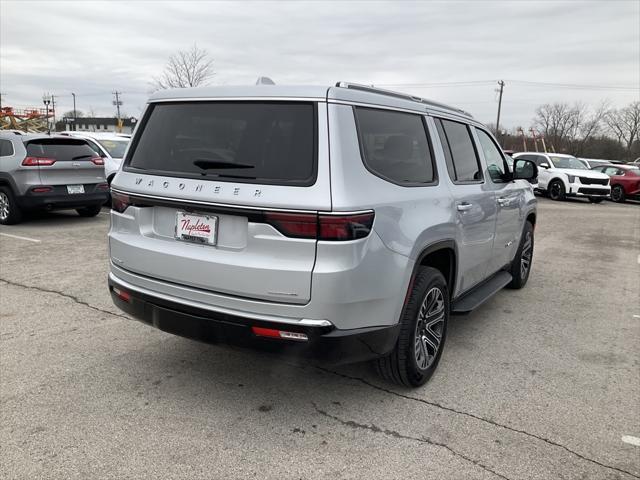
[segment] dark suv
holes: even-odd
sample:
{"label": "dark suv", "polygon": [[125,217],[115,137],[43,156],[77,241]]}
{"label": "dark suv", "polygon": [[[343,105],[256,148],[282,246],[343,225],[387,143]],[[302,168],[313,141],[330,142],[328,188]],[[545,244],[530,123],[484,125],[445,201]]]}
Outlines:
{"label": "dark suv", "polygon": [[80,216],[90,217],[98,214],[102,205],[108,198],[108,185],[105,178],[104,160],[82,139],[37,134],[33,135],[12,133],[0,133],[0,224],[11,224],[20,223],[24,210],[45,209],[75,209]]}

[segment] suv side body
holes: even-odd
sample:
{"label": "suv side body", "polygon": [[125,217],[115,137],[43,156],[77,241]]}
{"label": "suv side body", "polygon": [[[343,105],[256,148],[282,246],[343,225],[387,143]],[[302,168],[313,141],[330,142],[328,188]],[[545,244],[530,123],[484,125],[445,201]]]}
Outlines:
{"label": "suv side body", "polygon": [[[112,182],[114,207],[109,235],[111,264],[109,283],[114,303],[133,316],[166,331],[211,340],[257,340],[248,328],[281,329],[305,335],[305,341],[292,346],[336,364],[386,356],[398,342],[400,323],[417,271],[425,265],[437,269],[446,280],[451,307],[510,266],[516,256],[527,224],[535,224],[536,202],[531,185],[525,180],[508,180],[509,172],[501,150],[486,128],[461,111],[406,96],[385,94],[364,88],[258,86],[254,87],[222,87],[162,92],[152,97],[119,172]],[[311,182],[292,186],[240,178],[200,177],[137,167],[135,162],[151,162],[152,155],[138,159],[153,142],[144,139],[145,131],[155,128],[181,128],[160,121],[162,109],[174,109],[173,118],[182,114],[181,105],[194,112],[208,108],[231,109],[239,103],[248,109],[274,105],[296,105],[301,103],[313,106],[315,171]],[[217,217],[217,246],[190,244],[175,240],[177,217],[184,211]],[[283,223],[302,229],[309,215],[316,215],[319,231],[317,238],[304,238],[285,229]],[[346,222],[363,235],[342,240],[321,236]],[[461,165],[453,164],[463,151],[477,166],[476,175],[465,177]],[[202,318],[215,319],[206,335],[202,335]],[[398,158],[395,169],[385,170],[384,158]],[[231,324],[246,328],[230,334]],[[226,164],[219,151],[215,164]],[[219,322],[226,322],[225,332],[220,332]]]}
{"label": "suv side body", "polygon": [[[21,212],[36,209],[77,209],[81,215],[87,216],[98,209],[108,199],[108,186],[105,181],[103,162],[92,150],[84,140],[38,134],[0,133],[0,188],[3,192],[2,199],[3,206],[11,209],[10,219],[0,217],[0,223],[17,223],[21,217]],[[59,157],[54,156],[56,152],[60,153]]]}

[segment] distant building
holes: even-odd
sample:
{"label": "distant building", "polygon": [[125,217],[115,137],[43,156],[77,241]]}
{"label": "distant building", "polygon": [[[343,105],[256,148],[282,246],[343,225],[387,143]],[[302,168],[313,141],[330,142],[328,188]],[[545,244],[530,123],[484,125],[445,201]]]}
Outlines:
{"label": "distant building", "polygon": [[56,122],[56,131],[68,131],[91,132],[108,132],[131,133],[137,123],[137,119],[133,117],[121,119],[122,124],[122,128],[118,130],[118,119],[113,117],[80,117],[75,120],[73,118],[65,117],[60,121]]}

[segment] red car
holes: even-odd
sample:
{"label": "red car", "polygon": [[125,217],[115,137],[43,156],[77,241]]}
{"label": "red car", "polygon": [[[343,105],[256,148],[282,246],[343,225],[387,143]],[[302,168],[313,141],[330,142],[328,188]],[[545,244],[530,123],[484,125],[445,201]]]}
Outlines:
{"label": "red car", "polygon": [[611,195],[611,199],[616,202],[623,202],[627,199],[640,199],[640,166],[633,164],[614,164],[595,167],[591,170],[602,172],[610,176]]}

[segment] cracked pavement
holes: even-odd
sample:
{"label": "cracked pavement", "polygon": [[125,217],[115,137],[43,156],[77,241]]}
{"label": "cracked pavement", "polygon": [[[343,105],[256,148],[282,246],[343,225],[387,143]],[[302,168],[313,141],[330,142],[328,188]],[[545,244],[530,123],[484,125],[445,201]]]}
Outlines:
{"label": "cracked pavement", "polygon": [[0,232],[41,240],[35,243],[0,235],[0,477],[9,479],[254,478],[578,479],[640,479],[640,448],[620,441],[623,435],[640,436],[640,317],[640,250],[640,205],[590,204],[579,201],[555,203],[541,198],[532,276],[525,290],[501,292],[473,314],[453,318],[440,368],[428,385],[413,391],[382,382],[365,364],[329,369],[301,361],[223,346],[210,346],[169,335],[128,319],[113,306],[106,290],[108,214],[87,220],[66,212],[42,215],[16,227],[0,227]]}

